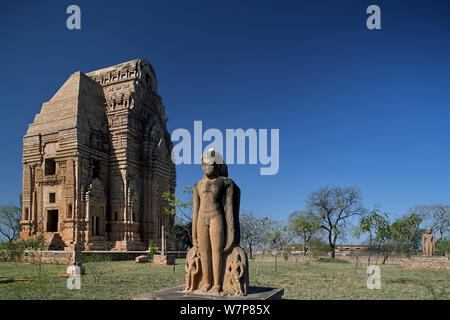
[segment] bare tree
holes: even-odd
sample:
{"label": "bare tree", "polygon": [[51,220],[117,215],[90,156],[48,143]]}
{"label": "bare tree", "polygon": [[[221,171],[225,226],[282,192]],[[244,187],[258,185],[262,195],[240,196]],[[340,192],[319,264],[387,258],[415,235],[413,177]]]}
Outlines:
{"label": "bare tree", "polygon": [[2,235],[9,241],[15,240],[19,236],[21,228],[20,224],[21,216],[21,209],[15,206],[11,205],[2,205],[0,208],[0,234]]}
{"label": "bare tree", "polygon": [[436,204],[434,205],[422,205],[413,207],[409,209],[408,214],[415,214],[422,219],[422,223],[439,233],[439,239],[445,238],[443,237],[450,232],[450,206],[448,205]]}
{"label": "bare tree", "polygon": [[367,210],[361,205],[362,200],[358,186],[340,187],[336,187],[330,188],[326,185],[311,193],[307,200],[307,206],[312,212],[320,218],[320,227],[326,232],[331,251],[331,257],[335,258],[336,241],[338,237],[343,234],[345,227],[346,220],[351,217],[363,214]]}
{"label": "bare tree", "polygon": [[289,229],[280,222],[275,221],[271,221],[267,226],[265,238],[267,245],[275,254],[275,258],[274,263],[275,261],[275,267],[274,271],[277,272],[278,270],[278,257],[282,252],[288,248],[292,241],[295,236]]}
{"label": "bare tree", "polygon": [[247,247],[249,251],[249,256],[251,260],[253,257],[253,248],[257,245],[262,244],[264,239],[265,226],[265,222],[266,222],[268,218],[257,218],[251,213],[245,213],[241,215],[240,222],[241,237],[243,244]]}

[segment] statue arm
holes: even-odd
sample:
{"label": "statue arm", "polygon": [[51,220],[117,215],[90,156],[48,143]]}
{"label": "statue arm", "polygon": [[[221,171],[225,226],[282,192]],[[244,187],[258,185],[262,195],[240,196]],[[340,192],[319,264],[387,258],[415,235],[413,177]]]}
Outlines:
{"label": "statue arm", "polygon": [[234,184],[232,181],[226,182],[225,201],[224,207],[226,226],[226,240],[223,252],[226,253],[232,248],[236,239],[235,221],[235,213],[236,215],[234,202],[235,190]]}
{"label": "statue arm", "polygon": [[198,247],[197,232],[197,223],[200,200],[198,193],[198,189],[197,184],[194,186],[193,195],[193,211],[192,230],[192,239],[194,247]]}

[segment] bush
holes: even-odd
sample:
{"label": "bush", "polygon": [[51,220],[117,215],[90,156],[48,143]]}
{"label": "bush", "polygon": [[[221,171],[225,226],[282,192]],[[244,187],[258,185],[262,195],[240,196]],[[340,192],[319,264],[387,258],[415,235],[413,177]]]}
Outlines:
{"label": "bush", "polygon": [[110,254],[93,253],[84,253],[81,258],[82,265],[86,268],[87,272],[91,275],[94,281],[95,287],[99,283],[104,274],[108,272],[113,272],[112,263],[111,265],[112,258]]}
{"label": "bush", "polygon": [[149,251],[148,256],[149,254],[149,262],[153,262],[153,258],[154,256],[158,251],[157,247],[154,246],[154,242],[152,241],[150,241],[149,247]]}
{"label": "bush", "polygon": [[19,240],[0,244],[0,261],[17,263],[23,257],[25,248],[25,244],[23,240]]}
{"label": "bush", "polygon": [[443,256],[447,255],[450,251],[450,241],[445,238],[441,239],[439,239],[436,243],[436,249],[437,249],[436,253],[441,255]]}

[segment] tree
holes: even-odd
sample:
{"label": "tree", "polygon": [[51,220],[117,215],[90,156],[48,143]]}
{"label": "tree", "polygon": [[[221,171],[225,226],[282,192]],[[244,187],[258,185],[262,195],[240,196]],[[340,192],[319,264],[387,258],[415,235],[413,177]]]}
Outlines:
{"label": "tree", "polygon": [[245,213],[241,215],[240,220],[241,239],[242,239],[244,245],[248,248],[249,252],[250,259],[254,258],[253,257],[253,248],[257,245],[263,244],[264,235],[265,231],[265,223],[268,218],[257,218],[251,213]]}
{"label": "tree", "polygon": [[13,205],[2,205],[0,208],[0,234],[6,238],[9,242],[18,238],[21,230],[20,222],[21,218],[21,209]]}
{"label": "tree", "polygon": [[320,221],[320,227],[326,232],[331,251],[331,258],[335,258],[336,241],[338,237],[344,233],[346,222],[350,217],[361,215],[366,211],[363,207],[361,203],[362,200],[358,186],[328,188],[326,185],[311,193],[307,200],[307,206],[309,210],[319,217]]}
{"label": "tree", "polygon": [[438,239],[442,239],[449,233],[450,229],[450,206],[448,205],[434,204],[436,205],[422,205],[413,207],[409,209],[408,214],[415,214],[421,218],[423,223],[426,224],[426,227],[429,227],[433,230],[437,231],[439,235]]}
{"label": "tree", "polygon": [[192,196],[193,194],[193,190],[192,186],[184,186],[183,189],[183,199],[177,197],[176,194],[169,191],[164,192],[162,196],[163,200],[166,201],[166,206],[164,208],[165,213],[170,215],[175,216],[175,224],[174,229],[176,242],[174,247],[181,248],[186,248],[192,245],[192,217],[193,201]]}
{"label": "tree", "polygon": [[375,205],[374,209],[368,212],[361,217],[357,226],[353,228],[353,234],[358,240],[362,234],[367,233],[368,235],[369,252],[368,265],[370,265],[372,255],[375,250],[379,253],[383,252],[383,259],[382,264],[385,263],[392,252],[391,247],[387,243],[391,237],[390,223],[387,215],[380,212],[380,206]]}
{"label": "tree", "polygon": [[267,244],[269,248],[275,251],[275,272],[277,272],[277,259],[279,254],[288,247],[295,236],[292,232],[290,232],[286,226],[279,222],[271,221],[271,223],[267,225],[267,230],[265,238]]}
{"label": "tree", "polygon": [[256,275],[260,274],[259,273],[262,261],[266,252],[267,247],[269,247],[268,243],[270,242],[270,239],[268,235],[270,234],[269,229],[270,231],[271,225],[276,222],[273,221],[269,218],[264,218],[261,222],[261,227],[260,225],[262,238],[261,243],[263,246],[256,272]]}
{"label": "tree", "polygon": [[445,238],[442,238],[436,241],[436,247],[440,252],[442,255],[447,256],[448,260],[450,257],[449,258],[450,246],[450,241]]}
{"label": "tree", "polygon": [[403,251],[408,254],[410,254],[420,246],[421,236],[423,231],[420,226],[422,219],[418,214],[414,213],[409,213],[393,222],[390,229],[391,229],[392,237],[397,244],[399,245],[399,249]]}
{"label": "tree", "polygon": [[299,211],[291,214],[289,218],[289,230],[297,237],[301,238],[303,245],[303,255],[305,256],[307,255],[308,247],[309,242],[314,235],[321,229],[320,224],[320,219],[310,211],[303,212]]}

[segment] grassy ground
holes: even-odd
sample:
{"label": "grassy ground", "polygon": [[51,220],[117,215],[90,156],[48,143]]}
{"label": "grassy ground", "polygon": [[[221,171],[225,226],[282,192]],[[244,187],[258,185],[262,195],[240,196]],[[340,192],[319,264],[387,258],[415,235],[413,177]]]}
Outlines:
{"label": "grassy ground", "polygon": [[[449,299],[450,272],[445,270],[407,270],[395,265],[381,266],[381,289],[368,290],[360,269],[355,274],[355,266],[351,263],[320,261],[315,260],[298,262],[292,261],[278,261],[278,271],[274,273],[274,261],[263,261],[259,275],[256,275],[258,260],[250,260],[250,286],[259,286],[283,287],[285,291],[284,298],[293,299]],[[96,284],[93,275],[87,275],[82,277],[80,290],[69,290],[66,286],[66,278],[56,276],[65,273],[66,266],[58,265],[42,265],[42,271],[43,275],[40,281],[36,279],[36,270],[34,264],[19,263],[0,263],[0,277],[7,277],[15,279],[34,279],[30,282],[0,283],[0,299],[130,299],[133,295],[172,286],[184,284],[184,260],[178,260],[174,272],[173,267],[152,266],[148,264],[137,264],[133,261],[101,262],[91,262],[99,275]],[[88,274],[93,268],[87,268]]]}

